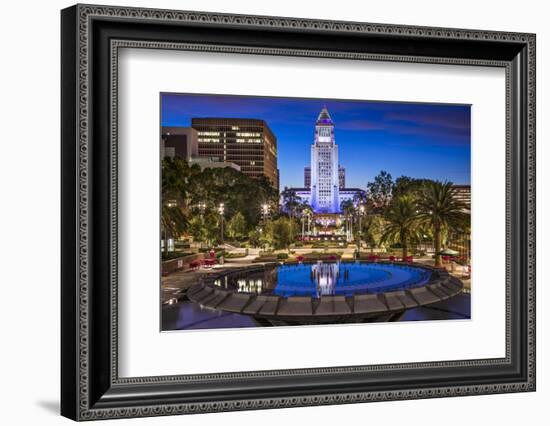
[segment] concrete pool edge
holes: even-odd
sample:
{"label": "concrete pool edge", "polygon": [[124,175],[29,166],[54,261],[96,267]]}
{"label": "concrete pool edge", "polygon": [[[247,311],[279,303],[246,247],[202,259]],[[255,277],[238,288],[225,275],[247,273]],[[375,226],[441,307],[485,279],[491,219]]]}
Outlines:
{"label": "concrete pool edge", "polygon": [[[366,294],[355,294],[351,296],[335,295],[324,295],[320,297],[296,296],[283,297],[278,295],[245,293],[221,287],[209,282],[202,281],[192,286],[187,293],[189,300],[203,307],[226,312],[242,314],[265,320],[302,324],[334,323],[341,322],[354,322],[376,317],[397,315],[411,309],[447,300],[461,293],[465,287],[460,279],[452,276],[446,271],[425,265],[415,265],[405,264],[409,266],[429,270],[433,273],[429,283],[413,288]],[[239,271],[256,271],[261,269],[256,265],[249,268],[239,268]],[[405,265],[401,263],[383,262],[387,264]]]}

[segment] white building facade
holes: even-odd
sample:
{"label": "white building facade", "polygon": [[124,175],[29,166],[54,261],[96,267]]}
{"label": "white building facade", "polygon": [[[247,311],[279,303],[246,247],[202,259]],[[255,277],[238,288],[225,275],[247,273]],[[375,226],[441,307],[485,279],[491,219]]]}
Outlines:
{"label": "white building facade", "polygon": [[316,122],[315,131],[314,142],[311,148],[311,194],[310,203],[315,213],[340,213],[339,178],[338,147],[335,142],[334,124],[325,105],[321,111]]}

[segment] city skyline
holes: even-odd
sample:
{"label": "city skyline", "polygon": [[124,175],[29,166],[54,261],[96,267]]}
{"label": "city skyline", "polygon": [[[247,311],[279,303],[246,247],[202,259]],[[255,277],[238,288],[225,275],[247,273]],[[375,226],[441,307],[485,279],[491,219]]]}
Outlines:
{"label": "city skyline", "polygon": [[470,184],[470,105],[460,105],[324,99],[285,98],[214,95],[161,94],[161,126],[191,126],[191,118],[206,117],[253,118],[264,120],[277,137],[278,165],[280,172],[280,187],[303,187],[303,171],[310,161],[310,151],[314,135],[315,121],[323,105],[327,105],[335,124],[336,141],[340,149],[340,164],[346,168],[347,186],[363,188],[383,169],[396,178],[403,175],[415,178],[426,178],[443,181],[451,181],[456,184]]}

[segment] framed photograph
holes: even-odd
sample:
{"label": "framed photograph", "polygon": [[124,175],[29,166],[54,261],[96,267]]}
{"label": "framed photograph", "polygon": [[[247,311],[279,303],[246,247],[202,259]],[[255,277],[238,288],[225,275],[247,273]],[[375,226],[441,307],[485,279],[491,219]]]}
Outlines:
{"label": "framed photograph", "polygon": [[62,301],[62,415],[75,420],[84,420],[530,391],[535,391],[535,35],[502,32],[84,5],[62,10]]}

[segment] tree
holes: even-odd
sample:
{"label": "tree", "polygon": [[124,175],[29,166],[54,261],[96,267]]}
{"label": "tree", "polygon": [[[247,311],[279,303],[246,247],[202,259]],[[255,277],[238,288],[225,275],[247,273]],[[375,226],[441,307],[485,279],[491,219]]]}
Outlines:
{"label": "tree", "polygon": [[172,204],[172,202],[166,202],[162,204],[161,213],[161,225],[164,236],[164,250],[166,254],[168,251],[168,238],[177,237],[185,231],[189,223],[186,216],[180,207],[176,204]]}
{"label": "tree", "polygon": [[[302,201],[298,206],[298,210],[301,222],[301,226],[302,226],[301,230],[302,238],[304,236],[308,219],[313,213],[313,209],[312,208],[306,201]],[[309,233],[309,229],[308,227],[308,231]]]}
{"label": "tree", "polygon": [[384,222],[383,218],[379,215],[375,214],[370,214],[363,219],[361,223],[361,228],[360,232],[362,237],[370,248],[372,252],[379,243],[384,231]]}
{"label": "tree", "polygon": [[346,199],[341,202],[340,209],[344,215],[351,215],[355,212],[355,207],[353,201],[350,199]]}
{"label": "tree", "polygon": [[422,191],[425,183],[429,180],[427,179],[421,179],[413,178],[406,176],[401,176],[396,179],[392,189],[392,196],[408,195],[412,195],[418,197]]}
{"label": "tree", "polygon": [[260,233],[259,241],[262,247],[266,248],[266,249],[273,246],[274,240],[273,221],[268,221],[268,222],[264,224],[260,229],[259,227],[259,235]]}
{"label": "tree", "polygon": [[285,187],[281,194],[282,198],[282,209],[292,217],[296,217],[296,213],[301,203],[301,199],[297,195],[295,190]]}
{"label": "tree", "polygon": [[382,170],[374,179],[374,181],[367,183],[368,198],[372,202],[374,209],[379,210],[383,210],[389,203],[392,197],[392,189],[394,184],[392,178],[391,174],[387,172]]}
{"label": "tree", "polygon": [[[350,206],[354,208],[361,205],[367,206],[369,203],[369,199],[366,192],[361,190],[361,191],[356,192],[353,198],[353,202],[351,199],[345,206]],[[346,200],[341,203],[342,204],[346,202]]]}
{"label": "tree", "polygon": [[442,264],[441,259],[442,237],[445,232],[461,230],[465,230],[469,227],[470,217],[468,213],[466,213],[467,207],[457,199],[457,195],[451,182],[426,181],[418,201],[418,219],[421,224],[431,228],[434,236],[435,254],[435,266],[439,268]]}
{"label": "tree", "polygon": [[185,231],[189,224],[188,217],[186,213],[187,180],[191,173],[197,171],[188,167],[187,163],[179,159],[165,159],[162,163],[162,172],[161,191],[162,195],[161,212],[161,226],[164,239],[164,247],[166,254],[168,251],[168,238],[178,237]]}
{"label": "tree", "polygon": [[296,222],[293,218],[281,217],[271,223],[272,227],[273,242],[276,249],[289,249],[291,243],[295,240],[297,232],[297,226]]}
{"label": "tree", "polygon": [[219,236],[219,218],[215,211],[208,211],[201,217],[196,215],[191,217],[189,220],[189,226],[188,230],[190,235],[198,241],[203,242],[210,246],[214,243]]}
{"label": "tree", "polygon": [[383,233],[381,237],[381,241],[386,242],[399,242],[402,247],[402,256],[404,260],[408,255],[409,244],[414,241],[418,241],[417,205],[414,197],[407,195],[397,197],[393,198],[386,211],[384,217],[386,222]]}
{"label": "tree", "polygon": [[256,228],[249,231],[248,236],[248,240],[251,246],[253,247],[257,247],[261,244],[262,240],[262,234],[258,228]]}
{"label": "tree", "polygon": [[188,195],[188,185],[191,174],[197,170],[190,168],[186,161],[176,158],[165,158],[162,163],[162,174],[161,187],[162,199],[165,203],[176,199],[180,204],[184,204]]}
{"label": "tree", "polygon": [[168,234],[178,236],[185,232],[191,234],[199,241],[203,242],[216,240],[219,233],[219,227],[216,234],[212,237],[210,228],[201,231],[198,228],[204,219],[204,226],[210,226],[214,218],[216,222],[215,227],[219,226],[219,216],[217,209],[220,203],[224,203],[224,212],[227,217],[233,217],[239,212],[244,220],[244,232],[241,228],[242,222],[237,228],[237,234],[246,235],[246,230],[251,229],[259,225],[261,220],[261,204],[268,204],[274,206],[278,205],[279,199],[278,192],[266,177],[252,178],[232,168],[207,168],[202,171],[198,165],[190,165],[184,160],[177,158],[172,159],[168,158],[162,162],[162,214],[163,236]]}
{"label": "tree", "polygon": [[227,224],[227,232],[228,236],[232,239],[239,239],[245,236],[247,228],[245,220],[243,214],[239,211],[234,214]]}
{"label": "tree", "polygon": [[347,238],[350,239],[353,233],[353,218],[355,214],[356,210],[354,203],[354,201],[350,199],[342,200],[340,207],[341,211],[345,218],[346,224],[346,228]]}

